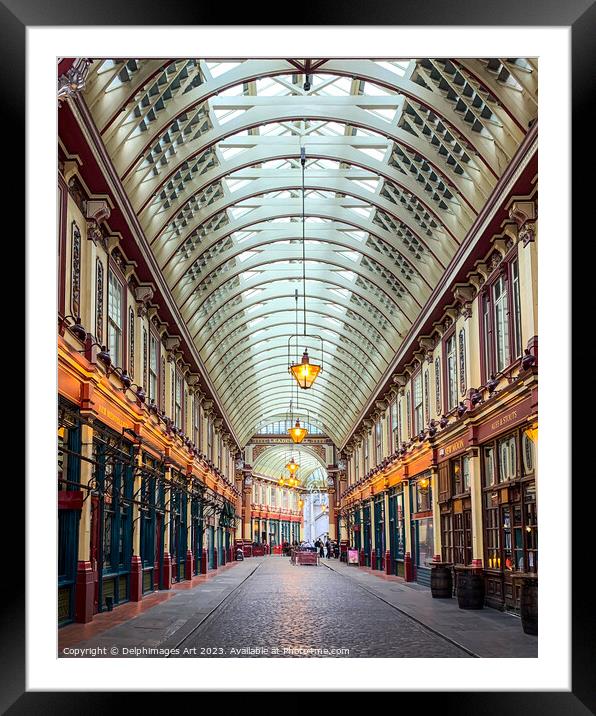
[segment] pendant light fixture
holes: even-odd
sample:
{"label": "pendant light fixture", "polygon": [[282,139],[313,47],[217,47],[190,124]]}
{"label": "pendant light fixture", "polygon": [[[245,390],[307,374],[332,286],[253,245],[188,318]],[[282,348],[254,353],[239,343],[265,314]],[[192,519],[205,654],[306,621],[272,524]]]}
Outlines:
{"label": "pendant light fixture", "polygon": [[306,436],[308,432],[306,428],[301,426],[299,418],[297,418],[294,426],[288,430],[288,433],[295,444],[298,444],[302,442]]}
{"label": "pendant light fixture", "polygon": [[[295,336],[291,336],[288,342],[288,369],[290,373],[294,378],[301,389],[310,389],[323,368],[323,342],[321,336],[310,336],[317,339],[321,342],[321,365],[311,362],[307,347],[305,347],[300,362],[296,362],[290,361],[291,345],[293,337],[297,348],[299,336],[297,331]],[[306,305],[306,271],[305,238],[305,165],[306,161],[305,148],[301,146],[302,188],[302,236],[303,296],[303,336],[306,340],[307,334]]]}
{"label": "pendant light fixture", "polygon": [[299,468],[301,466],[294,461],[293,457],[292,457],[285,467],[286,467],[292,476],[294,476]]}

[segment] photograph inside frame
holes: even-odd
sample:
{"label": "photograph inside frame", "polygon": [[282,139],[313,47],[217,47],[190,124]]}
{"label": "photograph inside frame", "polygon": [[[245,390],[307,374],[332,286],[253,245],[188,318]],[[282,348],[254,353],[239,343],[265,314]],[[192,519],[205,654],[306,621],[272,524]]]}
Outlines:
{"label": "photograph inside frame", "polygon": [[59,657],[303,658],[538,657],[537,445],[538,435],[538,60],[534,58],[58,58],[58,172],[57,621]]}

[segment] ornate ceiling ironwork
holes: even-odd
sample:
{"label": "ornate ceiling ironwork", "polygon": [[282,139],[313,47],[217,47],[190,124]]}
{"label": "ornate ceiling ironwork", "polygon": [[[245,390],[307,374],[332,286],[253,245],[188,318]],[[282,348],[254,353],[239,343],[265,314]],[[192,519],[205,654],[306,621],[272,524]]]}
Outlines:
{"label": "ornate ceiling ironwork", "polygon": [[306,285],[310,326],[325,340],[327,368],[314,389],[299,400],[337,445],[343,443],[355,421],[528,130],[537,113],[537,62],[532,59],[349,60],[329,59],[262,59],[227,61],[192,59],[127,59],[94,61],[89,69],[84,96],[157,260],[210,375],[226,415],[244,445],[266,420],[286,411],[293,392],[287,369],[286,341],[294,328],[294,290],[301,287],[301,146],[306,147]]}

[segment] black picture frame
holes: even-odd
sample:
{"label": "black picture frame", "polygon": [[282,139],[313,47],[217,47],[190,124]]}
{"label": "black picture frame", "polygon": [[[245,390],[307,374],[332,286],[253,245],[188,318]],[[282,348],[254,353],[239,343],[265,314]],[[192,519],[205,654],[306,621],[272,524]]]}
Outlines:
{"label": "black picture frame", "polygon": [[[596,6],[593,0],[502,0],[491,4],[470,0],[444,1],[405,0],[389,3],[384,0],[369,0],[365,3],[311,4],[304,8],[304,26],[322,25],[389,26],[419,25],[462,26],[565,26],[571,29],[572,67],[572,130],[576,140],[572,147],[573,174],[572,213],[578,220],[594,202],[588,194],[594,179],[584,181],[580,171],[589,161],[590,138],[586,135],[594,115],[589,111],[594,92]],[[72,0],[0,0],[0,72],[3,102],[2,119],[5,125],[5,165],[13,176],[5,189],[5,204],[13,218],[24,216],[25,200],[20,184],[12,174],[24,165],[25,137],[17,129],[25,126],[25,35],[27,26],[181,25],[222,25],[227,16],[214,5],[169,0],[165,3],[152,3],[147,0],[103,0],[92,3]],[[577,716],[596,712],[594,606],[590,534],[588,530],[593,517],[589,512],[594,494],[592,470],[583,471],[572,497],[574,550],[572,560],[572,692],[427,692],[424,696],[424,709],[438,709],[444,713],[500,715],[504,713]],[[104,713],[111,708],[125,708],[139,697],[136,692],[112,694],[104,692],[26,692],[25,677],[25,567],[5,542],[10,559],[10,588],[5,587],[1,640],[0,709],[9,714]],[[234,7],[234,26],[252,25],[282,24],[279,5],[263,4],[256,14],[253,6]],[[574,263],[576,285],[581,284],[590,263],[584,260],[582,243],[582,258]],[[571,454],[580,455],[586,450],[585,435],[575,432]],[[319,690],[341,690],[320,680],[315,687]],[[12,504],[19,504],[14,480],[10,487]],[[168,708],[179,708],[178,696],[168,697]],[[585,331],[585,318],[574,316],[578,329]],[[362,690],[382,688],[381,684],[362,683]],[[593,229],[582,238],[593,243]],[[403,693],[397,696],[400,703],[413,694]],[[23,480],[23,507],[26,500]],[[295,14],[288,24],[295,24]]]}

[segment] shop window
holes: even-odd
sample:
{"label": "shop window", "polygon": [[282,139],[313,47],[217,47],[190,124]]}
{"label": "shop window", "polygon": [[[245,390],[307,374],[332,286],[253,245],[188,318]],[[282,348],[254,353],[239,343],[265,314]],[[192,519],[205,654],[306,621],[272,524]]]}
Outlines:
{"label": "shop window", "polygon": [[495,456],[495,451],[493,446],[485,447],[483,451],[484,455],[484,471],[485,485],[488,487],[494,486],[496,481]]}
{"label": "shop window", "polygon": [[369,471],[369,437],[367,433],[364,438],[363,442],[364,462],[364,470],[365,474]]}
{"label": "shop window", "polygon": [[499,512],[499,496],[497,492],[489,492],[485,494],[485,536],[486,544],[487,566],[491,569],[501,569],[499,522],[498,510]]}
{"label": "shop window", "polygon": [[117,366],[122,366],[122,317],[123,295],[123,288],[114,272],[109,270],[108,293],[108,347],[113,364]]}
{"label": "shop window", "polygon": [[416,512],[424,512],[432,510],[432,488],[430,479],[425,477],[418,480],[415,484],[415,508]]}
{"label": "shop window", "polygon": [[451,513],[441,515],[441,533],[442,555],[443,561],[453,563],[453,554],[452,531],[452,517]]}
{"label": "shop window", "polygon": [[417,566],[427,566],[434,556],[433,518],[424,518],[416,520],[417,544]]}
{"label": "shop window", "polygon": [[498,442],[499,468],[499,481],[503,482],[514,479],[517,475],[516,466],[516,441],[515,436],[510,436]]}
{"label": "shop window", "polygon": [[524,475],[534,474],[535,447],[534,443],[530,437],[524,432],[522,436],[522,447],[523,465]]}
{"label": "shop window", "polygon": [[411,405],[410,390],[407,390],[406,395],[406,409],[407,427],[408,439],[412,438],[412,434],[411,411]]}
{"label": "shop window", "polygon": [[453,555],[455,564],[466,565],[471,564],[472,558],[472,542],[471,519],[471,510],[467,510],[453,515]]}
{"label": "shop window", "polygon": [[527,571],[532,572],[537,571],[538,563],[538,546],[537,523],[536,498],[536,487],[534,482],[524,486],[525,535],[525,542],[527,558]]}

